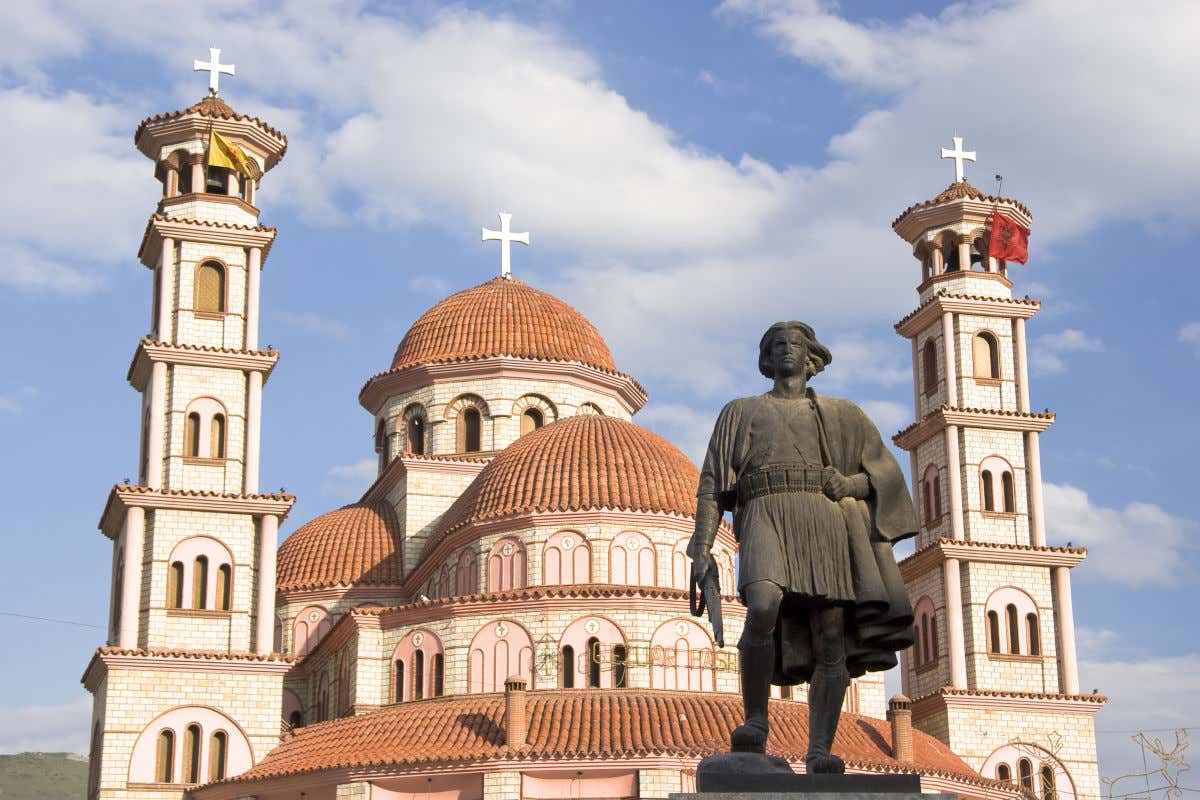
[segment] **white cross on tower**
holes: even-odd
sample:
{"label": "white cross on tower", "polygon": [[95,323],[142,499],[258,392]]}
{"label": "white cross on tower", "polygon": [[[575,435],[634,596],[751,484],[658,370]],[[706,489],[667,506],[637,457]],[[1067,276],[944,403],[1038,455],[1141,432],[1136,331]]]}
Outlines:
{"label": "white cross on tower", "polygon": [[962,182],[965,180],[963,172],[963,161],[968,160],[972,162],[976,161],[976,155],[975,151],[971,151],[967,152],[962,150],[963,137],[953,136],[952,141],[954,145],[954,149],[941,148],[941,158],[944,159],[950,158],[955,160],[955,182]]}
{"label": "white cross on tower", "polygon": [[498,215],[501,221],[501,231],[495,231],[484,228],[482,230],[482,241],[497,240],[501,242],[502,267],[501,276],[508,279],[511,275],[510,246],[512,242],[530,245],[530,236],[528,232],[520,233],[513,233],[509,230],[512,214],[501,212]]}
{"label": "white cross on tower", "polygon": [[219,63],[220,48],[210,48],[210,61],[206,63],[199,60],[194,60],[194,71],[206,71],[210,72],[209,83],[210,95],[217,96],[219,84],[219,75],[223,73],[231,76],[235,74],[235,65],[224,65]]}

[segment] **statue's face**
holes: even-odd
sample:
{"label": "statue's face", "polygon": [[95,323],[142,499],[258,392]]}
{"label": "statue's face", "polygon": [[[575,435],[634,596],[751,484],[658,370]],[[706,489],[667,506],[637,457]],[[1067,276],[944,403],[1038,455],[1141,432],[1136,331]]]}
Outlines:
{"label": "statue's face", "polygon": [[790,377],[804,374],[806,365],[807,353],[806,339],[801,331],[793,329],[776,333],[771,344],[770,355],[771,362],[776,378]]}

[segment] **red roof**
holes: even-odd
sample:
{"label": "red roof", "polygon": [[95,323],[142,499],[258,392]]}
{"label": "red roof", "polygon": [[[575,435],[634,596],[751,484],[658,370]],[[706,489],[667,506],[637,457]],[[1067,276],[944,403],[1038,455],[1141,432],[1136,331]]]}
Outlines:
{"label": "red roof", "polygon": [[217,119],[228,119],[252,123],[265,132],[278,139],[284,146],[278,157],[282,158],[286,148],[287,140],[285,135],[259,118],[241,114],[233,110],[224,100],[217,96],[207,95],[196,103],[183,110],[154,115],[143,120],[135,131],[134,140],[137,141],[148,124],[177,118],[192,114]]}
{"label": "red roof", "polygon": [[402,579],[401,531],[393,508],[387,501],[369,504],[353,504],[317,517],[299,528],[284,541],[278,551],[276,587],[280,590],[326,588],[356,585],[399,585]]}
{"label": "red roof", "polygon": [[498,356],[509,356],[545,360],[578,362],[609,371],[617,371],[611,354],[597,329],[580,313],[559,299],[515,279],[498,277],[483,284],[455,294],[441,301],[419,318],[405,335],[394,356],[391,369],[396,370],[419,364],[459,361]]}
{"label": "red roof", "polygon": [[[735,694],[635,689],[552,690],[527,693],[528,745],[513,753],[505,745],[504,694],[465,695],[391,705],[377,711],[300,728],[247,772],[226,782],[246,782],[305,772],[344,768],[414,767],[495,760],[530,761],[631,758],[661,756],[700,757],[728,749],[729,734],[742,718],[741,697]],[[882,771],[911,770],[952,775],[974,782],[980,777],[944,744],[921,731],[913,731],[914,764],[902,764],[893,758],[889,723],[853,714],[843,714],[834,748],[852,768]],[[769,752],[798,761],[807,751],[808,706],[798,702],[772,701]]]}
{"label": "red roof", "polygon": [[1023,204],[1010,198],[988,195],[970,184],[965,180],[952,182],[948,187],[932,199],[914,204],[909,207],[892,221],[893,228],[905,217],[910,213],[918,209],[938,205],[955,200],[964,199],[972,199],[984,202],[1010,204],[1019,209],[1028,216],[1032,216],[1028,208]]}

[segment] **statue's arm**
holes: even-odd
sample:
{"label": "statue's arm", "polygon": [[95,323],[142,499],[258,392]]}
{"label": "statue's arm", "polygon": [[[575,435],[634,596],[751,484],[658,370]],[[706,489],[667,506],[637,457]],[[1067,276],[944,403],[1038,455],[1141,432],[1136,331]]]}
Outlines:
{"label": "statue's arm", "polygon": [[711,551],[721,519],[722,513],[716,497],[711,495],[700,495],[697,499],[697,506],[695,526],[694,532],[687,547],[687,553],[693,560],[702,559],[707,559]]}

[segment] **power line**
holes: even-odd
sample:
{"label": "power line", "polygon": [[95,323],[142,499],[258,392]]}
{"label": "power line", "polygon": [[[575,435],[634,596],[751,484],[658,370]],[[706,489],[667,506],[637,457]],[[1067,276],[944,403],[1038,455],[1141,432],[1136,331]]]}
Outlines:
{"label": "power line", "polygon": [[0,611],[0,616],[4,616],[11,617],[33,621],[49,622],[103,630],[107,629],[104,626],[63,619],[42,617],[14,612]]}
{"label": "power line", "polygon": [[1191,725],[1193,726],[1175,726],[1162,728],[1142,729],[1114,730],[1096,730],[1095,734],[1128,734],[1149,733],[1164,732],[1185,731],[1200,730],[1200,726]]}

